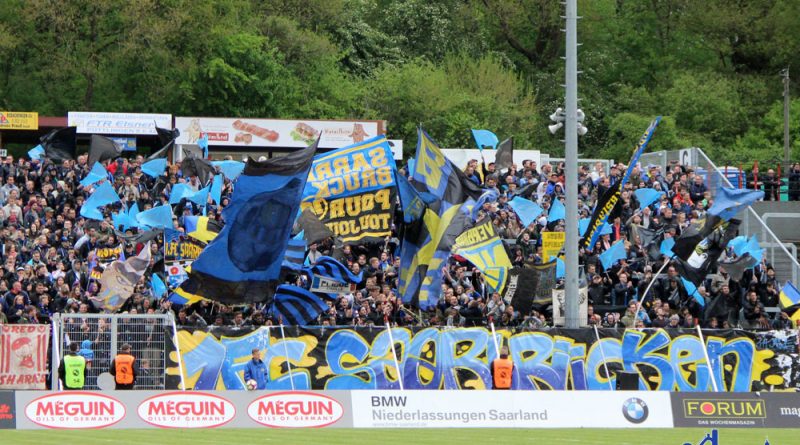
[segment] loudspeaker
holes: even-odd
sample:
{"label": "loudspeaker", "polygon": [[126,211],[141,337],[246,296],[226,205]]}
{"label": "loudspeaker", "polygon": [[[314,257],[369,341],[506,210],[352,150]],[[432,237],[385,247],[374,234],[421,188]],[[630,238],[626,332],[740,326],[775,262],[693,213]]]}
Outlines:
{"label": "loudspeaker", "polygon": [[624,371],[616,371],[616,390],[639,390],[639,376],[638,372]]}

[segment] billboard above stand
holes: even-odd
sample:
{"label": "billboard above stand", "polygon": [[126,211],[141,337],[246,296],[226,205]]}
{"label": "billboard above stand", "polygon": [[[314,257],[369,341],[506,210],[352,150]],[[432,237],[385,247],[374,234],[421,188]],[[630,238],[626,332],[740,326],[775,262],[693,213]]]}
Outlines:
{"label": "billboard above stand", "polygon": [[115,113],[99,112],[70,112],[68,114],[68,126],[76,126],[78,134],[103,134],[126,135],[157,135],[155,127],[172,129],[172,115],[168,114]]}
{"label": "billboard above stand", "polygon": [[291,120],[232,118],[175,117],[175,126],[181,133],[175,143],[179,145],[197,144],[197,140],[208,134],[209,146],[220,146],[259,149],[285,149],[304,148],[314,142],[317,137],[321,137],[319,147],[325,149],[335,149],[361,142],[377,135],[386,133],[384,121],[335,121],[313,120]]}

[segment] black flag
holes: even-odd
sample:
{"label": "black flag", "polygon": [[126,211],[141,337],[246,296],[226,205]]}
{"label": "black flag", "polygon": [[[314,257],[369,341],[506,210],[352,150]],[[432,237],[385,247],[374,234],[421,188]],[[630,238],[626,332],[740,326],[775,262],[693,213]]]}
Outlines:
{"label": "black flag", "polygon": [[319,218],[310,208],[306,208],[301,214],[298,220],[298,224],[300,228],[304,233],[303,238],[310,244],[315,243],[334,236],[334,234]]}
{"label": "black flag", "polygon": [[211,163],[207,160],[195,157],[189,157],[182,160],[181,165],[181,169],[185,177],[197,176],[203,186],[207,184],[211,174],[215,171]]}
{"label": "black flag", "polygon": [[729,241],[735,237],[740,221],[733,219],[719,225],[710,233],[697,244],[689,256],[685,259],[678,257],[674,258],[676,268],[682,277],[692,282],[695,286],[699,287],[707,274],[716,267],[720,256],[725,249]]}
{"label": "black flag", "polygon": [[53,161],[75,160],[76,154],[76,141],[77,127],[67,127],[53,130],[46,135],[40,138],[41,145],[45,150],[45,157]]}
{"label": "black flag", "polygon": [[100,135],[92,135],[91,140],[88,158],[88,166],[93,166],[95,162],[101,162],[105,160],[114,159],[120,156],[122,152],[122,148],[111,139]]}
{"label": "black flag", "polygon": [[175,141],[180,134],[179,129],[165,129],[155,126],[160,144],[162,148],[150,155],[146,160],[149,161],[154,159],[167,157],[168,150],[173,147]]}
{"label": "black flag", "polygon": [[495,171],[499,172],[500,171],[507,168],[510,168],[513,163],[513,138],[508,138],[499,144],[496,152],[495,161]]}

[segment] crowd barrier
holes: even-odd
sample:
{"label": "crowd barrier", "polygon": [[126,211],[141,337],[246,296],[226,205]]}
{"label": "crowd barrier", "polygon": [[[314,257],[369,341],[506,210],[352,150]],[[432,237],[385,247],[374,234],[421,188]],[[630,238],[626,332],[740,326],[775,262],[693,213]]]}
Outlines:
{"label": "crowd barrier", "polygon": [[0,428],[35,429],[166,428],[449,428],[612,428],[733,427],[800,428],[800,393],[680,393],[660,391],[577,392],[499,391],[448,391],[444,397],[441,392],[427,391],[184,391],[130,391],[84,392],[0,391]]}

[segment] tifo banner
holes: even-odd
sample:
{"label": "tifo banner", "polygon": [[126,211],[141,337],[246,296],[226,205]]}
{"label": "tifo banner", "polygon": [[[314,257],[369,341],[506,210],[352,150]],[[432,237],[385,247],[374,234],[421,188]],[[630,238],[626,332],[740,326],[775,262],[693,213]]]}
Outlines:
{"label": "tifo banner", "polygon": [[68,113],[68,127],[77,126],[77,133],[86,134],[144,135],[156,135],[156,126],[162,128],[172,128],[172,116],[168,114],[113,113],[101,112],[72,112]]}
{"label": "tifo banner", "polygon": [[305,148],[320,138],[319,148],[334,149],[356,144],[385,133],[385,124],[381,121],[332,121],[310,120],[286,120],[238,118],[175,117],[175,128],[180,131],[180,136],[176,139],[175,144],[197,144],[198,140],[207,135],[210,147],[216,145],[246,147]]}
{"label": "tifo banner", "polygon": [[[772,331],[754,333],[738,330],[705,331],[703,344],[695,330],[629,330],[599,329],[599,342],[593,329],[551,329],[545,332],[498,330],[498,346],[508,346],[514,365],[512,389],[537,389],[612,390],[616,384],[616,371],[637,371],[641,390],[713,391],[712,376],[721,391],[741,392],[759,390],[769,385],[779,389],[797,387],[800,370],[796,348],[791,353],[788,346],[798,341],[795,331]],[[244,389],[243,373],[253,347],[261,347],[265,363],[269,363],[268,389],[400,389],[398,375],[387,330],[377,328],[351,329],[305,329],[294,327],[285,330],[285,339],[277,327],[252,330],[243,329],[181,330],[178,335],[187,389]],[[433,328],[394,328],[392,332],[404,389],[491,389],[490,363],[498,356],[490,331],[484,328],[437,329]],[[168,387],[178,388],[180,371],[173,351],[168,371]],[[777,352],[766,346],[785,343],[786,348]],[[704,348],[711,362],[710,368],[705,358]]]}
{"label": "tifo banner", "polygon": [[0,111],[0,129],[5,130],[38,130],[38,112],[24,112],[4,111]]}
{"label": "tifo banner", "polygon": [[0,389],[45,389],[46,377],[49,371],[48,362],[48,345],[50,330],[50,325],[0,325]]}
{"label": "tifo banner", "polygon": [[382,242],[391,232],[396,199],[395,164],[388,141],[382,135],[357,144],[315,157],[303,194],[301,209],[310,208],[331,231],[344,242]]}

